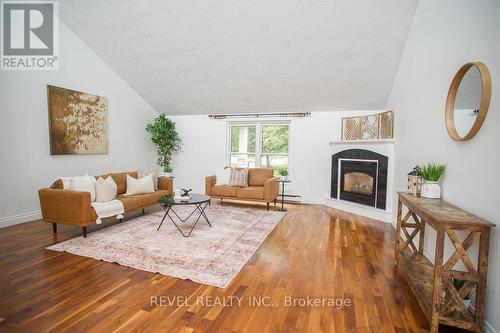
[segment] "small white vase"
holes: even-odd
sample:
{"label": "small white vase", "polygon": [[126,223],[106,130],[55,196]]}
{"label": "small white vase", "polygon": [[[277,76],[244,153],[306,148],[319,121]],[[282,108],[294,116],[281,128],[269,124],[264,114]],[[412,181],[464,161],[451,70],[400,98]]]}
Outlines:
{"label": "small white vase", "polygon": [[427,198],[440,198],[441,196],[441,188],[438,182],[436,181],[424,181],[424,184],[422,185],[421,192],[421,196]]}
{"label": "small white vase", "polygon": [[280,180],[283,181],[287,181],[288,176],[280,176]]}
{"label": "small white vase", "polygon": [[163,176],[166,177],[173,177],[173,173],[171,172],[163,172]]}

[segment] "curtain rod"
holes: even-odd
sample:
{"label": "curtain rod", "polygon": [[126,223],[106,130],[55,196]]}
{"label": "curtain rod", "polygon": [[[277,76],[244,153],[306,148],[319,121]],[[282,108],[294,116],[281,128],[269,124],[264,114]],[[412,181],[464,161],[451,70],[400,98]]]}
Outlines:
{"label": "curtain rod", "polygon": [[312,114],[310,113],[312,112],[281,112],[277,113],[252,113],[230,114],[211,114],[207,116],[211,119],[216,119],[237,118],[251,118],[274,117],[306,117]]}

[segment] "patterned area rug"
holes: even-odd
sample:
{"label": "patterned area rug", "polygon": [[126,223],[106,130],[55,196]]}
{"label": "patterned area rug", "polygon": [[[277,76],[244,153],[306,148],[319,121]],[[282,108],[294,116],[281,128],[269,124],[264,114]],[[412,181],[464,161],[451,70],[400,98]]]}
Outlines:
{"label": "patterned area rug", "polygon": [[[88,234],[87,238],[77,237],[46,248],[116,263],[138,269],[162,274],[222,288],[226,288],[269,234],[284,216],[283,212],[223,206],[214,202],[205,211],[212,225],[211,229],[202,217],[190,237],[184,238],[167,217],[160,230],[156,230],[164,214],[162,210],[135,218]],[[175,211],[183,218],[187,217],[194,207],[175,206]],[[192,217],[184,223],[176,221],[186,235],[195,221]]]}

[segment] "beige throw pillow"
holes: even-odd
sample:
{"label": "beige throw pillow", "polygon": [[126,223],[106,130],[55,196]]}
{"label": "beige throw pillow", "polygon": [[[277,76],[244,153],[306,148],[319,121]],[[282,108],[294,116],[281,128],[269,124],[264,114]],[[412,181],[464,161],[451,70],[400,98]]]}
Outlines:
{"label": "beige throw pillow", "polygon": [[127,187],[125,195],[129,195],[149,193],[153,193],[154,191],[154,185],[153,178],[151,174],[139,179],[134,178],[127,174]]}
{"label": "beige throw pillow", "polygon": [[111,201],[115,199],[117,195],[117,186],[115,182],[111,176],[109,176],[105,179],[101,178],[100,176],[95,184],[96,192],[96,201],[99,202],[106,202]]}
{"label": "beige throw pillow", "polygon": [[152,176],[154,185],[154,190],[157,191],[158,189],[158,176],[159,178],[158,172],[154,171],[146,172],[142,170],[138,170],[138,177],[141,178],[142,178],[150,174]]}
{"label": "beige throw pillow", "polygon": [[248,185],[248,169],[243,169],[237,170],[239,169],[232,168],[231,171],[231,175],[230,180],[228,185],[231,186],[243,187],[247,187]]}

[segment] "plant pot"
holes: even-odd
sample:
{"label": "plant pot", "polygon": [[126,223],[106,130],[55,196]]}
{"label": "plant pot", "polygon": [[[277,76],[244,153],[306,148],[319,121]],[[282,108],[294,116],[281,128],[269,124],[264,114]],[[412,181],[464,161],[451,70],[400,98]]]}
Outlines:
{"label": "plant pot", "polygon": [[280,176],[280,180],[283,181],[287,181],[288,177],[289,176]]}
{"label": "plant pot", "polygon": [[166,177],[173,177],[173,172],[163,172],[163,176]]}
{"label": "plant pot", "polygon": [[441,196],[441,188],[438,182],[436,181],[424,181],[424,184],[422,185],[421,192],[421,196],[427,198],[440,198]]}

